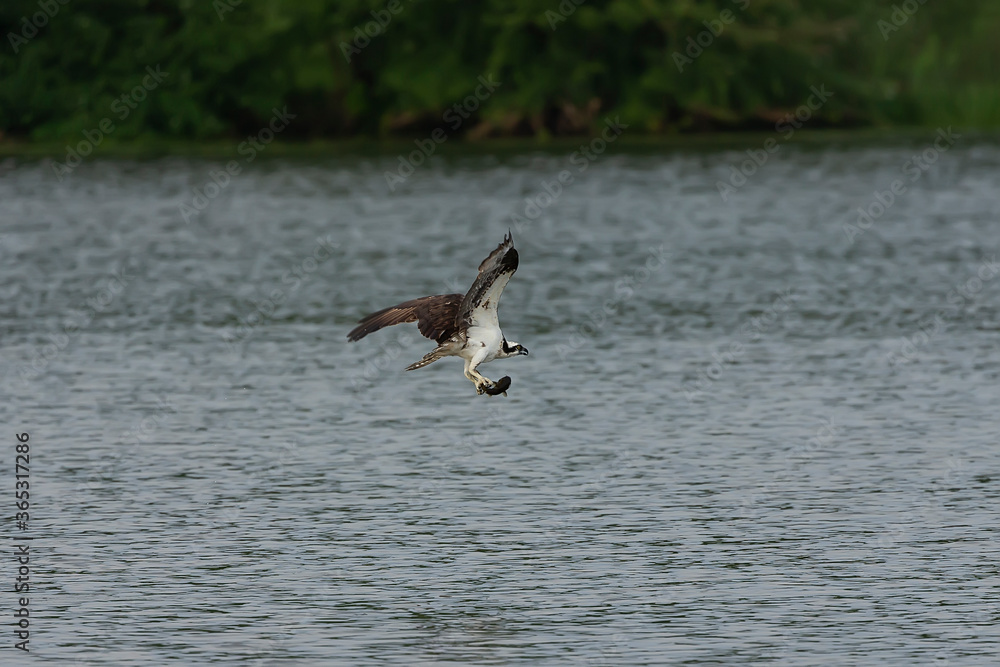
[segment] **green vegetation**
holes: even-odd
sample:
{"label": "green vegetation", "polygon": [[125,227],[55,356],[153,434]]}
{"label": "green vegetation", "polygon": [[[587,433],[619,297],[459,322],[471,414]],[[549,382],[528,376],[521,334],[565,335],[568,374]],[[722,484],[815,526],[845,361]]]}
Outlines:
{"label": "green vegetation", "polygon": [[472,139],[490,136],[557,136],[598,132],[609,115],[647,134],[770,128],[809,101],[812,88],[825,86],[834,96],[808,112],[808,127],[954,126],[988,128],[1000,127],[1000,39],[1000,4],[992,0],[567,0],[299,0],[291,3],[277,0],[6,0],[0,8],[0,139],[58,142],[100,132],[108,143],[160,140],[205,140],[243,137],[265,129],[278,109],[295,115],[281,137],[303,139],[427,135],[436,128]]}

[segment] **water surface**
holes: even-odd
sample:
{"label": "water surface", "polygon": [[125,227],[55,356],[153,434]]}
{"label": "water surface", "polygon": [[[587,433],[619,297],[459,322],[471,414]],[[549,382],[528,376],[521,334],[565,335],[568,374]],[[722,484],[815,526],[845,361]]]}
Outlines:
{"label": "water surface", "polygon": [[[934,146],[932,135],[901,145],[786,145],[724,201],[717,187],[748,157],[742,148],[603,155],[583,173],[562,153],[436,157],[390,193],[384,177],[397,158],[257,159],[186,222],[181,208],[224,162],[167,158],[149,161],[90,160],[60,182],[45,162],[6,160],[0,180],[0,361],[6,431],[32,434],[32,663],[152,665],[173,664],[735,664],[992,664],[998,641],[1000,318],[997,271],[1000,147],[985,140],[965,140],[942,153],[859,235],[847,228],[906,172],[907,161]],[[410,374],[401,370],[433,347],[410,324],[348,344],[345,334],[366,313],[420,295],[461,291],[510,227],[522,261],[502,300],[501,324],[531,355],[481,367],[489,377],[512,376],[509,397],[478,397],[454,358]],[[541,196],[565,169],[574,177],[551,203]]]}

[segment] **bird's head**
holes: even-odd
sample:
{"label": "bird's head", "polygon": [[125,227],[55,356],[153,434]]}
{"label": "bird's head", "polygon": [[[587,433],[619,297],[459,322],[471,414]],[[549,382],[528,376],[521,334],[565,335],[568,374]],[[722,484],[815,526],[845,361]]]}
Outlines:
{"label": "bird's head", "polygon": [[509,357],[523,355],[529,355],[528,349],[514,341],[507,342],[505,339],[502,343],[501,350],[504,357]]}

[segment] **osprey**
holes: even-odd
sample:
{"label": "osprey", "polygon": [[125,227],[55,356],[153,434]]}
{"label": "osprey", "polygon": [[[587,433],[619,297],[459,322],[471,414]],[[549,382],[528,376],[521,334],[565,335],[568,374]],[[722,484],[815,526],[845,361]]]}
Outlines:
{"label": "osprey", "polygon": [[404,302],[368,315],[347,336],[350,342],[356,341],[386,326],[417,321],[419,330],[422,335],[437,342],[437,347],[417,362],[407,367],[407,371],[422,368],[446,356],[459,356],[465,360],[465,377],[474,382],[478,394],[505,394],[511,379],[506,376],[496,383],[477,371],[479,365],[493,360],[529,354],[528,350],[516,342],[507,341],[499,326],[497,310],[501,293],[518,267],[518,254],[513,245],[512,237],[509,231],[503,241],[480,265],[478,276],[466,294],[451,294],[428,296]]}

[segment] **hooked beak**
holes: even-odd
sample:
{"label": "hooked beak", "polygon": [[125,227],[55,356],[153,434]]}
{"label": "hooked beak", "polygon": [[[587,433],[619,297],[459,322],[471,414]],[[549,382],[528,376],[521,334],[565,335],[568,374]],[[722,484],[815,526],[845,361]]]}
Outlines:
{"label": "hooked beak", "polygon": [[519,355],[528,355],[529,353],[527,349],[523,347],[521,347],[519,351]]}

